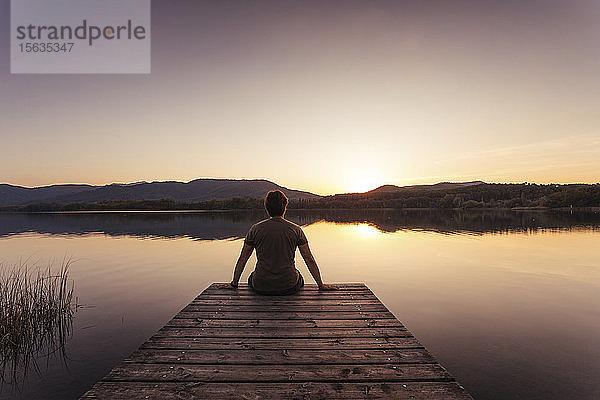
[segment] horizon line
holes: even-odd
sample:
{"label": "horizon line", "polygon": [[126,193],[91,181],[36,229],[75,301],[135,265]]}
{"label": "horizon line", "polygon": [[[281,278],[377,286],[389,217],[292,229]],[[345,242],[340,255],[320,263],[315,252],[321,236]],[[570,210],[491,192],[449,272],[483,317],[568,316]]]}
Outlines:
{"label": "horizon line", "polygon": [[429,186],[446,183],[453,184],[480,182],[484,184],[525,184],[548,185],[593,185],[600,184],[600,181],[596,182],[533,182],[528,181],[514,182],[489,182],[481,179],[463,180],[444,180],[433,183],[416,183],[403,185],[391,183],[381,183],[371,189],[362,192],[358,191],[337,192],[328,194],[323,194],[314,192],[304,189],[292,188],[276,182],[267,178],[234,178],[212,177],[202,177],[192,179],[188,181],[180,180],[154,180],[150,181],[146,180],[142,180],[130,182],[116,182],[96,184],[90,183],[55,183],[32,186],[21,185],[5,182],[0,182],[0,185],[5,185],[30,189],[36,189],[57,186],[76,185],[100,187],[115,185],[128,185],[160,183],[179,183],[188,184],[194,181],[201,180],[219,180],[242,181],[267,181],[290,190],[300,191],[323,196],[338,194],[365,193],[384,186],[408,187],[419,186]]}

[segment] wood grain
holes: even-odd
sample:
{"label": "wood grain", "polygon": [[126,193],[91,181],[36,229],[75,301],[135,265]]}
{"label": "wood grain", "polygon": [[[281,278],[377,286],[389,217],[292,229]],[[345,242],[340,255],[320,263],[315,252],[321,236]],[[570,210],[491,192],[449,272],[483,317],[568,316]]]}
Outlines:
{"label": "wood grain", "polygon": [[321,400],[325,399],[340,400],[380,399],[413,400],[472,400],[471,396],[456,382],[392,382],[374,383],[370,382],[356,383],[317,383],[313,382],[299,383],[288,382],[284,383],[244,383],[176,382],[117,382],[101,381],[90,391],[84,395],[84,399],[106,400],[111,399],[176,399],[180,400],[203,399],[244,399]]}
{"label": "wood grain", "polygon": [[245,283],[235,290],[226,283],[214,283],[176,315],[161,329],[115,368],[81,398],[88,399],[309,399],[472,399],[469,395],[377,298],[363,283],[336,283],[337,291],[320,291],[316,285],[307,284],[299,293],[288,296],[258,296]]}

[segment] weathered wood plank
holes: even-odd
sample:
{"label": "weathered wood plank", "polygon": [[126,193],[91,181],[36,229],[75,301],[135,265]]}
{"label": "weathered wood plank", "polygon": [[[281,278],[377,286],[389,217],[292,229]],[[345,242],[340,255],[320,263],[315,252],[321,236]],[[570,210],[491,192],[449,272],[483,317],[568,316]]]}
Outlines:
{"label": "weathered wood plank", "polygon": [[256,306],[278,306],[333,305],[379,305],[383,304],[378,299],[374,298],[368,299],[350,300],[344,297],[335,299],[324,298],[304,299],[290,299],[282,296],[278,298],[273,296],[256,298],[256,297],[249,296],[247,297],[221,299],[211,299],[201,298],[192,301],[189,305],[198,306],[241,306],[255,305]]}
{"label": "weathered wood plank", "polygon": [[196,299],[217,299],[230,298],[239,299],[250,298],[258,300],[276,300],[305,299],[310,300],[315,299],[321,299],[325,300],[334,299],[354,300],[361,299],[369,299],[378,298],[371,292],[366,293],[346,292],[340,292],[336,291],[332,292],[302,291],[286,296],[268,296],[258,295],[251,291],[245,291],[241,292],[229,290],[225,291],[213,291],[199,295]]}
{"label": "weathered wood plank", "polygon": [[[349,287],[339,287],[333,290],[321,290],[315,285],[304,285],[300,291],[301,292],[310,292],[327,294],[332,293],[354,293],[358,294],[363,293],[373,293],[369,288],[361,286]],[[228,292],[250,292],[254,293],[254,290],[247,285],[241,285],[236,288],[230,287],[228,283],[227,286],[223,288],[208,288],[201,293],[207,294],[215,292],[221,292],[219,293]]]}
{"label": "weathered wood plank", "polygon": [[246,312],[212,311],[206,311],[202,312],[180,312],[175,318],[225,319],[274,319],[279,320],[300,319],[304,320],[309,319],[334,319],[338,320],[343,319],[395,319],[394,315],[390,312],[312,312]]}
{"label": "weathered wood plank", "polygon": [[293,365],[269,365],[262,368],[256,366],[250,367],[246,365],[218,365],[181,364],[173,365],[166,364],[126,363],[118,366],[111,370],[104,380],[109,381],[168,382],[182,381],[221,382],[353,382],[361,381],[380,382],[439,381],[450,381],[454,379],[438,364],[408,364],[384,365],[374,364],[366,366],[348,365],[321,365],[307,364],[300,367]]}
{"label": "weathered wood plank", "polygon": [[344,327],[349,328],[372,327],[401,327],[403,326],[397,319],[376,319],[334,320],[316,320],[310,319],[300,320],[296,319],[292,320],[278,320],[256,319],[237,320],[217,319],[179,318],[174,318],[166,324],[166,326],[177,327],[211,327],[234,328],[262,327],[275,328],[311,328]]}
{"label": "weathered wood plank", "polygon": [[[363,283],[334,283],[329,285],[339,290],[371,290]],[[213,283],[205,290],[236,290],[230,286],[228,282],[219,282]],[[316,284],[306,283],[302,289],[305,290],[320,290]],[[251,289],[247,283],[240,283],[237,290],[247,289]]]}
{"label": "weathered wood plank", "polygon": [[224,337],[239,338],[243,337],[247,338],[252,337],[259,338],[263,337],[282,338],[308,338],[312,337],[316,338],[345,337],[401,337],[406,335],[408,331],[402,327],[370,328],[276,328],[259,327],[241,328],[234,329],[228,328],[208,328],[186,327],[177,327],[165,326],[156,333],[155,337]]}
{"label": "weathered wood plank", "polygon": [[324,291],[312,290],[302,290],[292,295],[280,296],[274,296],[257,294],[253,291],[248,289],[231,289],[229,290],[208,290],[202,293],[202,295],[208,295],[215,296],[219,295],[226,296],[255,296],[259,298],[297,298],[309,297],[313,298],[321,298],[338,297],[350,295],[359,297],[362,296],[370,296],[374,294],[371,291],[367,290]]}
{"label": "weathered wood plank", "polygon": [[321,304],[281,305],[277,304],[271,305],[256,304],[244,305],[201,305],[191,304],[185,307],[182,311],[189,312],[216,311],[256,312],[317,312],[315,311],[324,312],[363,311],[375,311],[384,312],[389,310],[380,303],[378,304]]}
{"label": "weathered wood plank", "polygon": [[183,337],[179,338],[167,337],[152,337],[140,347],[144,349],[201,349],[214,350],[218,349],[233,350],[249,349],[254,350],[309,349],[324,350],[361,349],[396,349],[418,347],[422,345],[407,331],[407,337],[373,338],[374,337],[365,338],[251,338],[191,338]]}
{"label": "weathered wood plank", "polygon": [[[318,294],[322,295],[342,293],[351,294],[372,294],[373,292],[369,289],[365,287],[348,287],[338,288],[334,290],[321,290],[315,285],[305,285],[298,293],[305,293],[309,292],[314,295]],[[241,285],[237,288],[228,287],[220,289],[216,288],[209,288],[202,292],[202,294],[221,293],[253,293],[259,295],[253,289],[246,285]]]}
{"label": "weathered wood plank", "polygon": [[174,382],[149,383],[145,382],[99,382],[93,389],[84,395],[83,399],[107,400],[112,399],[129,399],[133,400],[150,399],[175,399],[180,400],[203,399],[244,399],[321,400],[325,399],[340,400],[382,399],[441,400],[473,400],[457,382],[439,382],[431,383],[427,382],[345,383],[316,383],[312,382],[298,383],[289,382],[283,383],[240,383]]}
{"label": "weathered wood plank", "polygon": [[125,362],[142,363],[166,363],[171,365],[182,364],[235,364],[254,365],[277,364],[292,364],[296,365],[309,364],[327,365],[332,364],[362,364],[419,363],[430,363],[435,361],[422,346],[402,349],[382,349],[360,350],[353,349],[345,350],[333,349],[325,351],[319,350],[278,349],[274,350],[256,350],[242,349],[234,351],[226,350],[192,350],[140,349],[127,358]]}

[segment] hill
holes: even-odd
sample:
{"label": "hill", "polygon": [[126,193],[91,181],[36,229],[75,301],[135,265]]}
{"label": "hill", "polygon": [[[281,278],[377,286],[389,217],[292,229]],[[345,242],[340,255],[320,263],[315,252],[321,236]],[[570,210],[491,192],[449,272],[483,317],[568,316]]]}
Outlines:
{"label": "hill", "polygon": [[97,188],[97,186],[87,185],[76,185],[72,184],[64,185],[54,185],[41,187],[31,188],[6,184],[0,184],[0,205],[16,205],[37,202],[41,202],[47,199],[56,197],[72,195],[78,193],[82,193]]}
{"label": "hill", "polygon": [[433,185],[400,186],[386,185],[365,193],[351,193],[320,196],[310,193],[286,188],[269,181],[263,180],[199,179],[187,183],[179,182],[141,182],[129,184],[115,184],[98,187],[86,185],[60,185],[38,188],[26,188],[8,185],[0,185],[0,208],[5,211],[72,211],[95,210],[193,210],[262,209],[262,197],[268,190],[280,189],[291,199],[289,209],[367,209],[386,208],[399,209],[420,208],[443,209],[498,208],[553,208],[576,207],[600,207],[600,184],[548,184],[542,185],[526,183],[516,184],[491,184],[478,181],[455,183],[444,182]]}
{"label": "hill", "polygon": [[390,193],[398,192],[416,189],[427,190],[447,190],[459,188],[463,187],[474,186],[484,184],[486,183],[482,181],[471,181],[469,182],[442,182],[434,184],[428,185],[415,185],[405,186],[387,185],[383,185],[365,193],[367,194]]}
{"label": "hill", "polygon": [[266,180],[198,179],[186,183],[173,181],[159,182],[142,182],[130,184],[112,184],[103,186],[81,185],[56,185],[32,188],[10,185],[0,185],[0,206],[19,205],[35,203],[92,203],[113,200],[150,200],[171,199],[178,202],[195,202],[228,199],[236,197],[262,197],[270,190],[281,190],[291,199],[309,199],[320,197],[308,192],[290,189]]}
{"label": "hill", "polygon": [[304,206],[312,208],[393,208],[397,209],[416,208],[438,208],[442,209],[461,208],[549,208],[574,207],[600,207],[600,184],[547,184],[543,185],[526,183],[516,184],[493,184],[476,181],[461,183],[442,183],[434,185],[403,187],[387,185],[365,193],[358,193],[340,194],[318,198],[309,202]]}

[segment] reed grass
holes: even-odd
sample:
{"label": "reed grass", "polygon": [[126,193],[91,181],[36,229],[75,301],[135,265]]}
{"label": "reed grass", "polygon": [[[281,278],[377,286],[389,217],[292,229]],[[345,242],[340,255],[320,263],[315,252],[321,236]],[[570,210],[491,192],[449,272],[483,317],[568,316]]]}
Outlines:
{"label": "reed grass", "polygon": [[60,267],[54,269],[53,262],[43,268],[23,262],[10,266],[0,265],[0,366],[2,370],[0,374],[1,383],[12,382],[20,376],[24,376],[31,365],[38,369],[36,360],[41,356],[47,356],[64,350],[65,340],[71,333],[73,315],[78,306],[73,296],[74,283],[69,278],[69,268],[73,261],[64,259]]}

